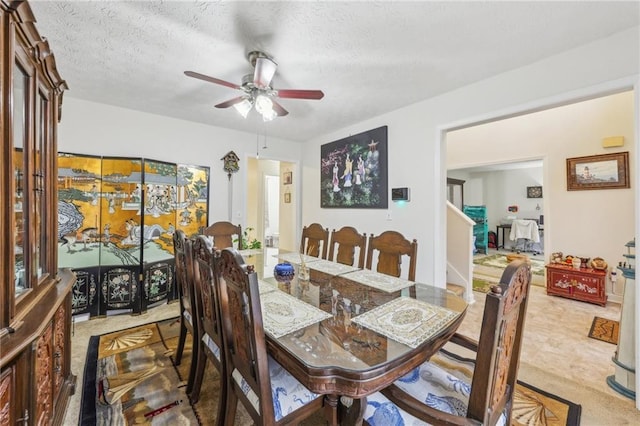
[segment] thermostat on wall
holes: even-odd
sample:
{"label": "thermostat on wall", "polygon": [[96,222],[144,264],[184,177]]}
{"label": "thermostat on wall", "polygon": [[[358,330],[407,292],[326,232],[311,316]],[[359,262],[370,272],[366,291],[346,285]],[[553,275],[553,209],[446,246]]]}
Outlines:
{"label": "thermostat on wall", "polygon": [[409,193],[409,188],[405,187],[401,188],[393,188],[392,191],[392,201],[408,201],[410,200]]}

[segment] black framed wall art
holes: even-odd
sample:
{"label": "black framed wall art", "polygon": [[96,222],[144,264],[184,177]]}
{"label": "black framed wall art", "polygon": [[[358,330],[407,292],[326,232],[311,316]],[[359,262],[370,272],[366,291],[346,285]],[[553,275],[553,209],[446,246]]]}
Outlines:
{"label": "black framed wall art", "polygon": [[542,198],[542,186],[528,186],[527,189],[527,198]]}
{"label": "black framed wall art", "polygon": [[388,182],[387,125],[338,140],[321,146],[321,208],[367,208],[386,209],[388,205]]}

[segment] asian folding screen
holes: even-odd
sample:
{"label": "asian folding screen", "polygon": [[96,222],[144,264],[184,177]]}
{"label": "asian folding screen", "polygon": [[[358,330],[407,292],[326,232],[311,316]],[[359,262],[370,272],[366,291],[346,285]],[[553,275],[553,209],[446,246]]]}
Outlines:
{"label": "asian folding screen", "polygon": [[208,222],[209,167],[184,165],[138,158],[104,157],[59,153],[58,158],[58,266],[71,268],[78,277],[73,289],[72,308],[74,314],[105,315],[110,310],[126,309],[136,313],[143,312],[151,305],[176,298],[173,250],[173,231],[180,228],[189,236],[197,235]]}

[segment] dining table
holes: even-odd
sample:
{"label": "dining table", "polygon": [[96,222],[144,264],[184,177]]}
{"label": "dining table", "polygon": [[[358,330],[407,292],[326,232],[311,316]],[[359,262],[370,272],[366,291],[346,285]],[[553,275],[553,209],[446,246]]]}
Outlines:
{"label": "dining table", "polygon": [[[463,298],[433,283],[414,282],[376,272],[275,248],[240,250],[246,264],[253,265],[258,277],[259,289],[268,353],[313,393],[324,394],[327,419],[331,425],[360,423],[366,406],[366,396],[386,387],[426,361],[450,339],[463,320],[468,304]],[[277,264],[287,264],[288,274],[273,274]]]}

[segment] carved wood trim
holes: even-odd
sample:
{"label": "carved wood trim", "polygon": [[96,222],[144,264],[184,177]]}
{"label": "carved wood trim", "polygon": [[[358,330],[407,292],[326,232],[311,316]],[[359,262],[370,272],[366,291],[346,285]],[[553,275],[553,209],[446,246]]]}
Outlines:
{"label": "carved wood trim", "polygon": [[15,375],[14,367],[12,366],[4,371],[0,376],[0,426],[9,426],[15,424],[14,413],[15,387],[14,383]]}
{"label": "carved wood trim", "polygon": [[42,335],[35,344],[35,389],[36,393],[35,416],[36,424],[41,425],[48,424],[53,414],[52,374],[52,361],[53,351],[52,344],[53,330],[51,322]]}

